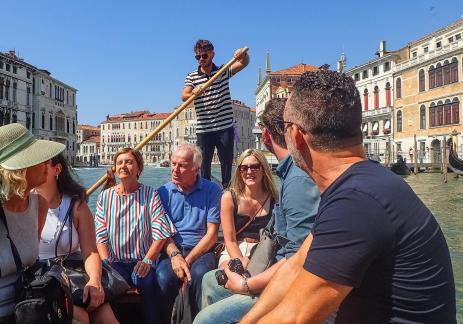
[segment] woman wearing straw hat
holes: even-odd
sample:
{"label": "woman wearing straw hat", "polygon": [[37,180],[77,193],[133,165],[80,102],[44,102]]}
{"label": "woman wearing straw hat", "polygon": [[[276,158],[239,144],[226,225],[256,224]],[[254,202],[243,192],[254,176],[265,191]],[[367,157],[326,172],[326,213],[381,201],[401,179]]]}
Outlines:
{"label": "woman wearing straw hat", "polygon": [[14,322],[13,312],[14,306],[15,284],[18,278],[18,273],[7,234],[7,230],[19,253],[23,265],[31,265],[36,261],[38,254],[38,238],[44,223],[48,207],[46,200],[35,193],[30,193],[30,190],[44,183],[47,175],[47,165],[50,159],[64,150],[66,145],[59,143],[43,140],[38,140],[23,126],[19,124],[11,124],[0,127],[0,259],[0,323],[9,323]]}
{"label": "woman wearing straw hat", "polygon": [[[105,297],[101,282],[102,265],[96,246],[95,230],[93,217],[86,201],[85,189],[74,180],[68,162],[62,153],[52,158],[47,167],[48,171],[46,182],[35,190],[48,201],[49,206],[44,227],[42,231],[39,246],[39,259],[44,260],[66,255],[71,252],[67,258],[69,261],[68,267],[84,268],[90,279],[84,287],[82,299],[74,302],[73,319],[83,324],[90,323],[118,323],[109,303],[104,303]],[[72,218],[71,225],[65,221],[69,211]],[[89,305],[86,309],[77,305],[84,305],[87,300]],[[64,221],[67,225],[60,229]]]}

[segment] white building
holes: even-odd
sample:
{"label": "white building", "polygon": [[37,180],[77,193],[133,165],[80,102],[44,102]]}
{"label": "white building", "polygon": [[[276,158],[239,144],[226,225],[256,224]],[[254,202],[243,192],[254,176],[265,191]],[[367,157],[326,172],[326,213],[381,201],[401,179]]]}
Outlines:
{"label": "white building", "polygon": [[381,40],[379,50],[376,58],[367,62],[349,69],[346,73],[354,79],[362,101],[362,131],[364,139],[363,141],[366,152],[370,158],[389,163],[392,152],[391,148],[393,135],[393,118],[392,114],[393,110],[393,101],[394,97],[393,92],[394,87],[393,76],[393,71],[395,63],[400,56],[395,52],[388,52],[386,49],[386,42]]}
{"label": "white building", "polygon": [[93,166],[98,165],[100,160],[100,128],[89,125],[82,124],[77,126],[76,137],[77,135],[77,147],[76,162],[79,162],[79,165],[86,164]]}
{"label": "white building", "polygon": [[[168,117],[171,113],[153,113],[146,111],[140,111],[110,116],[107,116],[107,120],[100,124],[101,136],[101,148],[100,152],[101,156],[100,162],[104,164],[112,164],[115,153],[119,150],[126,147],[134,147],[139,143]],[[170,158],[173,146],[173,138],[172,133],[173,127],[170,123],[158,134],[141,150],[145,163],[150,164],[158,163],[160,161]]]}
{"label": "white building", "polygon": [[48,71],[37,68],[18,57],[14,51],[6,53],[0,53],[0,125],[17,122],[22,124],[30,130],[39,138],[60,142],[66,145],[66,153],[70,163],[74,162],[77,148],[75,131],[77,120],[76,94],[77,90],[60,81],[53,78]]}
{"label": "white building", "polygon": [[33,74],[36,68],[17,57],[15,51],[11,51],[7,53],[0,53],[0,126],[12,123],[20,123],[32,131],[32,90]]}
{"label": "white building", "polygon": [[245,150],[254,147],[255,143],[255,136],[252,131],[256,122],[256,110],[250,108],[240,101],[236,100],[232,100],[232,105],[235,123],[235,132],[236,130],[235,141],[234,156],[237,157]]}

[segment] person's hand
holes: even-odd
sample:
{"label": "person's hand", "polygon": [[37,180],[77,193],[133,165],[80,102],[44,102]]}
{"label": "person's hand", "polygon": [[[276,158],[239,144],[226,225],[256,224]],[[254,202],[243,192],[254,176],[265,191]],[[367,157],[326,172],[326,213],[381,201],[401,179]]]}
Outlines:
{"label": "person's hand", "polygon": [[192,94],[194,94],[196,96],[200,96],[204,91],[203,87],[204,86],[200,85],[196,87],[192,90]]}
{"label": "person's hand", "polygon": [[151,265],[143,261],[138,261],[133,270],[133,271],[138,277],[143,278],[147,275],[151,269]]}
{"label": "person's hand", "polygon": [[172,268],[174,272],[181,281],[186,281],[191,282],[191,275],[189,270],[189,266],[185,259],[184,259],[182,255],[179,254],[171,258],[171,260]]}
{"label": "person's hand", "polygon": [[228,280],[225,286],[225,288],[226,288],[234,292],[234,293],[245,294],[246,292],[243,286],[243,280],[244,278],[240,275],[236,273],[229,270],[228,266],[227,265],[224,269],[224,270],[228,278]]}
{"label": "person's hand", "polygon": [[235,51],[234,56],[234,58],[241,62],[245,58],[247,54],[244,48],[239,48]]}
{"label": "person's hand", "polygon": [[89,280],[85,286],[83,292],[83,303],[85,303],[89,297],[90,299],[90,303],[87,307],[87,311],[92,311],[97,308],[102,304],[104,303],[105,294],[102,285],[101,287],[101,282],[97,282],[90,280]]}

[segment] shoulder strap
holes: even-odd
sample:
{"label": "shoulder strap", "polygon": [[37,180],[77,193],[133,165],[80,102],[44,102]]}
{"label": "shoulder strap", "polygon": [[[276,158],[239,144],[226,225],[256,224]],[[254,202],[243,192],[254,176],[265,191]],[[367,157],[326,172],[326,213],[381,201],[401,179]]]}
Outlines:
{"label": "shoulder strap", "polygon": [[[23,267],[23,265],[18,251],[11,237],[10,236],[9,229],[7,223],[6,216],[4,212],[3,207],[4,206],[0,205],[0,217],[3,223],[7,233],[7,238],[9,239],[12,252],[16,267],[17,271],[20,271]],[[1,274],[0,272],[0,276],[1,278]]]}
{"label": "shoulder strap", "polygon": [[238,204],[236,194],[233,189],[229,189],[230,193],[231,193],[234,206],[234,211],[233,209],[234,215],[235,217],[237,214],[238,208]]}
{"label": "shoulder strap", "polygon": [[72,219],[72,212],[75,201],[75,200],[76,199],[72,198],[64,219],[60,227],[59,232],[57,236],[55,247],[55,257],[58,257],[58,252],[57,254],[59,240],[60,240],[64,227],[67,221],[69,224],[69,250],[68,255],[64,258],[66,258],[71,254],[72,246],[72,228],[73,224]]}
{"label": "shoulder strap", "polygon": [[[264,207],[266,203],[270,196],[271,195],[269,195],[261,206],[257,211],[252,217],[250,217],[249,221],[236,232],[236,236],[237,236],[243,232],[255,219],[257,216],[261,211]],[[237,204],[235,204],[235,208],[237,209]],[[236,197],[235,198],[236,200]],[[273,215],[272,216],[273,218]]]}

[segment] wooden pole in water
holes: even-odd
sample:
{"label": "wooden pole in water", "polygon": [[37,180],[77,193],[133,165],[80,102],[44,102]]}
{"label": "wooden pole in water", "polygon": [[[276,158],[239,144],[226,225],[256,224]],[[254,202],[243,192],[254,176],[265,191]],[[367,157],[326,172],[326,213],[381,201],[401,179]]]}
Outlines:
{"label": "wooden pole in water", "polygon": [[[180,106],[167,118],[146,137],[138,144],[135,146],[134,150],[140,150],[155,136],[164,128],[176,117],[196,99],[196,95],[193,95],[188,99]],[[231,65],[237,61],[237,59],[233,58],[226,64],[220,69],[202,86],[203,90],[204,90],[211,86],[213,82],[227,70]],[[86,192],[87,197],[91,195],[95,190],[105,182],[107,178],[107,174],[103,175],[93,186],[89,188]],[[244,47],[244,53],[248,52],[248,47]]]}
{"label": "wooden pole in water", "polygon": [[416,175],[418,172],[418,166],[417,159],[418,155],[417,146],[416,134],[414,134],[414,174]]}
{"label": "wooden pole in water", "polygon": [[444,138],[442,150],[442,158],[443,176],[443,182],[446,183],[447,183],[447,172],[448,174],[447,165],[447,160],[446,143],[446,138],[444,135]]}

